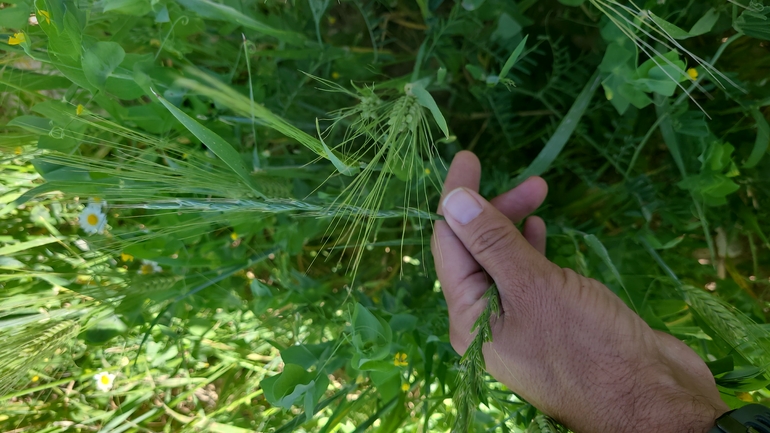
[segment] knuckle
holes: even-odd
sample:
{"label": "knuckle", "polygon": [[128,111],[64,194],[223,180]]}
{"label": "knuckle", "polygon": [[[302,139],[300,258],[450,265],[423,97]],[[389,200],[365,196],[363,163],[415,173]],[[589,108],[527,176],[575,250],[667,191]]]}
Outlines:
{"label": "knuckle", "polygon": [[510,228],[499,224],[493,224],[491,225],[482,225],[477,228],[473,235],[470,245],[471,252],[476,255],[484,255],[490,257],[494,257],[499,255],[512,247],[512,233]]}

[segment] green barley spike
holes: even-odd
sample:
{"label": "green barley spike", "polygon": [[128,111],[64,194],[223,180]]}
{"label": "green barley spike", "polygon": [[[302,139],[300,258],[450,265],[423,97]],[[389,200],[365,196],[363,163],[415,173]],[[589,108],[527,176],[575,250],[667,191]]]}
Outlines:
{"label": "green barley spike", "polygon": [[467,432],[471,431],[475,416],[475,412],[480,402],[487,402],[487,387],[484,379],[485,365],[482,349],[484,343],[492,342],[492,333],[490,321],[492,315],[499,316],[500,309],[498,291],[494,283],[486,292],[484,296],[488,301],[487,306],[476,321],[471,331],[479,330],[460,361],[458,379],[458,385],[453,398],[458,413],[452,428],[452,433]]}

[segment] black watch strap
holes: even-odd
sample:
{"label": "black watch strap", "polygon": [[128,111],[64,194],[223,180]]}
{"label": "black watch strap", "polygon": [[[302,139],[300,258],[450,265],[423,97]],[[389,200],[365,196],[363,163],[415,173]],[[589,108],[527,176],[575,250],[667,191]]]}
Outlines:
{"label": "black watch strap", "polygon": [[760,404],[751,404],[735,410],[725,413],[716,420],[716,426],[711,429],[708,433],[770,433],[770,409]]}

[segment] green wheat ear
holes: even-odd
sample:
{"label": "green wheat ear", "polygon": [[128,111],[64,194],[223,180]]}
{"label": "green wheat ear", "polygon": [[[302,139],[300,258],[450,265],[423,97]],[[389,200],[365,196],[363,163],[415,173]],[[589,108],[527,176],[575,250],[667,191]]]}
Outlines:
{"label": "green wheat ear", "polygon": [[558,422],[544,414],[538,413],[533,419],[526,431],[526,433],[563,433],[567,432],[567,429],[560,425]]}
{"label": "green wheat ear", "polygon": [[31,369],[39,365],[43,360],[52,358],[58,351],[71,343],[77,335],[80,329],[79,323],[72,320],[63,320],[55,322],[45,322],[41,319],[21,326],[14,326],[4,329],[0,329],[0,356],[4,361],[0,370],[0,396],[9,392],[27,373]]}
{"label": "green wheat ear", "polygon": [[487,305],[474,324],[471,332],[478,331],[460,361],[457,382],[457,388],[453,397],[454,403],[457,409],[457,415],[452,429],[453,433],[467,432],[472,431],[475,414],[479,403],[487,403],[488,391],[485,379],[485,362],[483,354],[483,344],[493,341],[490,319],[493,315],[497,318],[500,312],[499,295],[497,287],[494,283],[485,293],[484,297],[487,301]]}

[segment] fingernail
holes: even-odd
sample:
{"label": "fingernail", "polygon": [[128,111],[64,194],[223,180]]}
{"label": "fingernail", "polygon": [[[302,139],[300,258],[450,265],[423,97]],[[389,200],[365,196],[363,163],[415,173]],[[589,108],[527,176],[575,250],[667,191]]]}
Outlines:
{"label": "fingernail", "polygon": [[457,188],[444,198],[443,207],[444,212],[463,225],[467,224],[477,217],[481,213],[482,208],[479,202],[467,191],[463,188]]}

